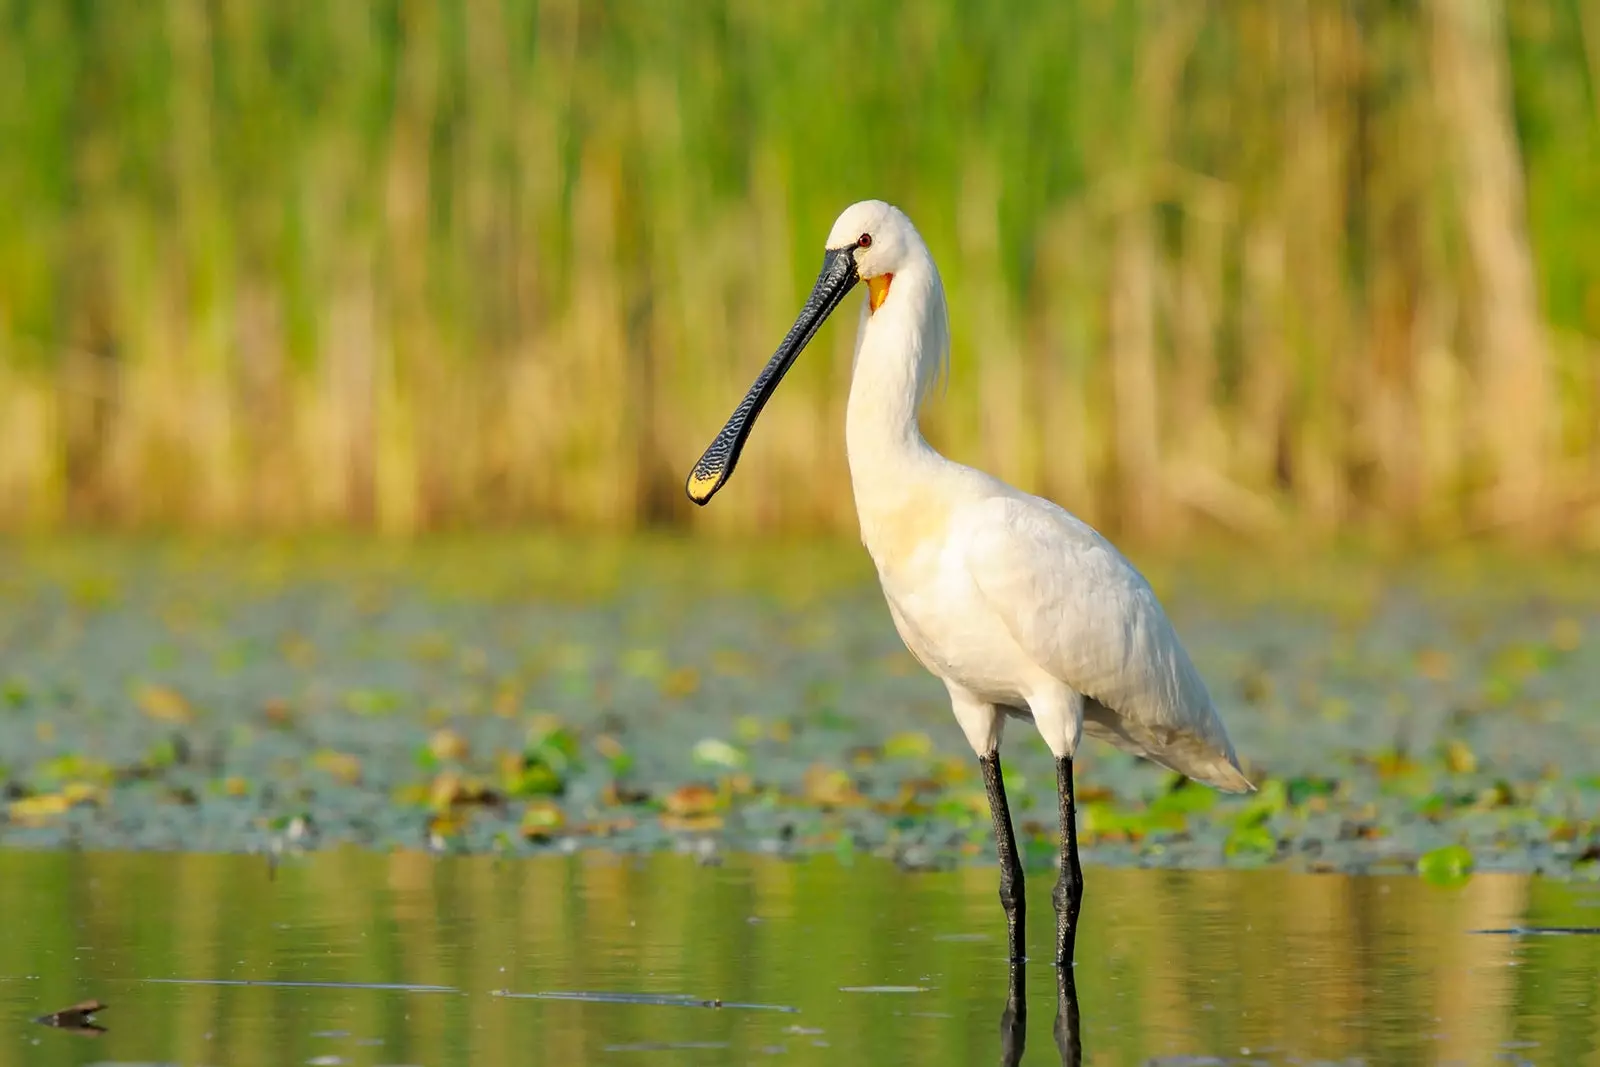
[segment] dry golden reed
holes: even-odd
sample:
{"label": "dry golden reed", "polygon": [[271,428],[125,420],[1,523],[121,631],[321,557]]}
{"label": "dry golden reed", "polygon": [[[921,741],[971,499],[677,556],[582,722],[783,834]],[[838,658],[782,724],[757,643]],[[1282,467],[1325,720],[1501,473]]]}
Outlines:
{"label": "dry golden reed", "polygon": [[827,328],[766,412],[735,484],[702,514],[682,497],[683,476],[788,324],[819,262],[821,237],[843,205],[873,195],[904,205],[929,239],[952,297],[953,379],[924,421],[937,446],[1130,534],[1158,540],[1215,530],[1266,540],[1317,535],[1600,537],[1600,12],[1591,0],[1245,4],[1061,2],[754,3],[183,0],[107,5],[0,0],[0,520],[0,526],[377,527],[394,531],[518,521],[614,528],[682,521],[732,531],[852,527],[841,432],[854,314]]}

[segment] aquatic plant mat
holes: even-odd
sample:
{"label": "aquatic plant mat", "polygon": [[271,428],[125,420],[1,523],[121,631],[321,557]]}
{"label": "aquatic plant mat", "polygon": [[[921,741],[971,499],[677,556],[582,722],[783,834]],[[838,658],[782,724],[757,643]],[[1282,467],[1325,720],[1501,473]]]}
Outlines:
{"label": "aquatic plant mat", "polygon": [[[4,847],[237,851],[281,856],[348,843],[366,848],[501,853],[686,851],[708,863],[730,854],[882,856],[910,869],[993,864],[982,785],[941,690],[902,649],[859,546],[472,537],[410,545],[352,540],[292,544],[75,542],[0,547],[0,740]],[[1600,717],[1593,713],[1600,658],[1586,652],[1600,626],[1600,567],[1592,562],[1443,557],[1424,564],[1199,558],[1144,562],[1213,691],[1259,793],[1231,799],[1089,740],[1079,762],[1081,837],[1087,864],[1194,868],[1278,866],[1307,871],[1401,872],[1448,884],[1496,868],[1589,880],[1600,873]],[[1049,753],[1024,724],[1011,725],[1004,750],[1008,789],[1030,870],[1049,869],[1056,832]]]}

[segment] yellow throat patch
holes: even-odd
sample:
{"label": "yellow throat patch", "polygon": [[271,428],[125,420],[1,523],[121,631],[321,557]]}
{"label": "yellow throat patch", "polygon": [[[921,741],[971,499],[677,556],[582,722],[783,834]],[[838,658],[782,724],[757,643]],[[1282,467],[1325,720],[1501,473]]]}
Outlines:
{"label": "yellow throat patch", "polygon": [[876,312],[881,306],[889,292],[893,274],[884,274],[866,280],[869,291],[869,304],[871,312]]}

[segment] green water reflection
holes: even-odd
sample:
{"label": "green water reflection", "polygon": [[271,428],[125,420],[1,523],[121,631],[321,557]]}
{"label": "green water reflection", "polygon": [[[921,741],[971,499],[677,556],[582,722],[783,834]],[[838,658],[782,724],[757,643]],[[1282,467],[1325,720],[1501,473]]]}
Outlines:
{"label": "green water reflection", "polygon": [[[993,869],[907,874],[886,863],[741,859],[706,868],[685,857],[588,855],[515,861],[339,851],[283,864],[271,878],[265,860],[243,856],[0,852],[0,1064],[154,1063],[249,1064],[917,1064],[925,1067],[1003,1062],[1007,982]],[[1076,971],[1084,1063],[1436,1063],[1600,1063],[1600,936],[1476,934],[1489,928],[1600,926],[1600,889],[1511,875],[1477,877],[1461,889],[1434,889],[1416,880],[1257,872],[1192,872],[1091,869]],[[1042,960],[1027,966],[1026,1064],[1059,1064],[1055,976],[1045,963],[1049,880],[1030,883],[1031,939]],[[92,997],[108,1002],[97,1039],[46,1029],[32,1017]],[[730,1002],[722,1008],[504,996],[563,991],[681,995]],[[202,984],[213,981],[353,983],[328,986]],[[443,989],[364,989],[358,983],[404,983]]]}

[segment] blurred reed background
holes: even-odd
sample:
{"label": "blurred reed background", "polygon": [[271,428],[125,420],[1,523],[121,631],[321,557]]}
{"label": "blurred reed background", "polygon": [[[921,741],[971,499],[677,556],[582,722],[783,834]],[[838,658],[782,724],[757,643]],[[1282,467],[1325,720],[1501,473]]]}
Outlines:
{"label": "blurred reed background", "polygon": [[682,499],[682,477],[793,318],[838,210],[869,195],[904,205],[930,242],[952,296],[953,380],[924,422],[935,445],[1148,541],[1212,531],[1255,538],[1492,536],[1600,540],[1600,0],[1297,0],[1260,4],[1092,0],[708,2],[175,0],[114,4],[0,1],[0,526],[377,527],[396,531],[511,521],[622,529],[681,520],[732,531],[852,528],[841,431],[854,312],[825,332],[769,408],[732,487],[702,514]]}

